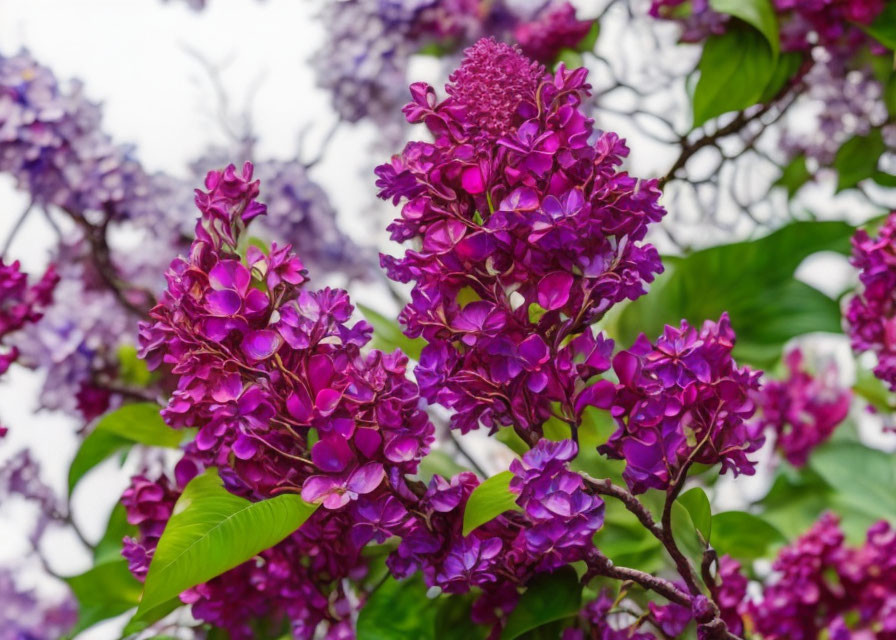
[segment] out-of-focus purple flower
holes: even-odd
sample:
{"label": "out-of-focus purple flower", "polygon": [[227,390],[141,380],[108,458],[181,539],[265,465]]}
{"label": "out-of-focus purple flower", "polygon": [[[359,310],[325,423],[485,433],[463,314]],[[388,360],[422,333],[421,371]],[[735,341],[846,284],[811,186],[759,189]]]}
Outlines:
{"label": "out-of-focus purple flower", "polygon": [[401,0],[383,3],[376,0],[348,0],[328,4],[321,16],[328,36],[325,54],[329,63],[319,66],[318,83],[332,93],[334,106],[342,118],[352,122],[368,117],[382,127],[397,125],[394,115],[404,98],[404,88],[408,85],[407,68],[413,55],[431,49],[442,55],[460,51],[480,38],[490,36],[506,41],[518,40],[528,55],[546,64],[552,64],[563,47],[575,47],[589,31],[592,21],[577,19],[573,7],[564,0],[554,0],[542,3],[534,11],[530,5],[502,0],[485,3],[474,0]]}
{"label": "out-of-focus purple flower", "polygon": [[[42,318],[44,310],[52,301],[54,289],[59,279],[54,267],[52,263],[41,279],[36,283],[28,285],[28,275],[20,270],[20,263],[16,261],[7,265],[0,257],[0,342],[8,335],[21,329],[27,324],[36,322]],[[19,355],[19,350],[14,346],[4,353],[0,350],[0,375],[6,372]]]}
{"label": "out-of-focus purple flower", "polygon": [[74,599],[69,596],[62,599],[47,600],[45,596],[38,595],[35,591],[23,589],[17,585],[12,571],[8,567],[0,568],[0,640],[56,640],[64,636],[75,625],[78,616],[77,605]]}
{"label": "out-of-focus purple flower", "polygon": [[827,635],[832,638],[880,640],[890,640],[896,630],[896,531],[886,522],[880,522],[869,528],[864,545],[858,548],[847,547],[835,516],[828,513],[792,545],[782,550],[773,565],[774,573],[758,601],[747,602],[743,610],[756,632],[767,640],[810,640]]}
{"label": "out-of-focus purple flower", "polygon": [[99,127],[101,116],[100,108],[84,98],[80,84],[74,83],[67,87],[60,86],[50,70],[40,65],[26,51],[11,57],[0,56],[0,170],[14,176],[20,188],[29,192],[35,203],[55,206],[81,213],[89,211],[104,212],[109,218],[128,218],[130,205],[145,196],[147,191],[147,176],[133,157],[133,149],[115,145]]}
{"label": "out-of-focus purple flower", "polygon": [[655,182],[634,179],[617,169],[628,150],[614,133],[595,134],[580,105],[587,96],[586,71],[561,68],[553,76],[511,46],[484,39],[466,52],[464,62],[450,77],[447,99],[438,103],[433,87],[420,83],[411,86],[412,102],[403,109],[411,123],[425,123],[436,142],[410,142],[401,154],[377,169],[381,197],[404,203],[400,217],[389,226],[393,240],[419,243],[401,257],[381,256],[390,279],[414,283],[410,302],[399,315],[408,336],[427,339],[416,374],[426,400],[454,409],[450,424],[464,433],[483,425],[493,430],[506,425],[533,432],[527,439],[536,442],[541,425],[552,415],[552,403],[568,421],[576,422],[587,405],[608,406],[613,386],[594,377],[608,368],[612,343],[589,326],[618,301],[637,298],[662,268],[655,248],[641,242],[649,225],[663,217]]}
{"label": "out-of-focus purple flower", "polygon": [[761,425],[774,431],[776,445],[792,465],[801,466],[807,462],[809,454],[815,447],[829,438],[838,425],[842,423],[848,414],[852,396],[851,390],[838,385],[836,368],[833,362],[816,378],[803,369],[803,354],[799,348],[788,351],[784,359],[789,371],[788,379],[782,381],[770,380],[764,382],[756,397],[756,401],[761,410]]}
{"label": "out-of-focus purple flower", "polygon": [[858,269],[861,288],[849,302],[846,311],[846,323],[853,349],[858,352],[871,351],[877,355],[877,364],[874,370],[875,375],[887,384],[891,390],[896,390],[896,212],[890,214],[876,237],[872,237],[864,230],[858,230],[853,238],[853,252],[851,263]]}
{"label": "out-of-focus purple flower", "polygon": [[756,408],[751,396],[759,387],[760,373],[737,367],[731,355],[735,337],[726,313],[718,322],[707,321],[699,332],[683,320],[680,328],[667,326],[654,346],[642,333],[631,349],[616,354],[612,365],[620,381],[611,411],[620,428],[598,449],[608,456],[627,461],[623,477],[636,494],[651,488],[665,490],[680,480],[679,476],[691,463],[722,464],[722,472],[729,470],[750,475],[756,470],[746,454],[757,450],[762,443],[761,429],[748,423]]}
{"label": "out-of-focus purple flower", "polygon": [[575,49],[592,28],[593,21],[577,19],[575,8],[568,2],[548,6],[530,21],[522,22],[514,28],[513,35],[524,54],[533,59],[548,64],[555,60],[563,49]]}

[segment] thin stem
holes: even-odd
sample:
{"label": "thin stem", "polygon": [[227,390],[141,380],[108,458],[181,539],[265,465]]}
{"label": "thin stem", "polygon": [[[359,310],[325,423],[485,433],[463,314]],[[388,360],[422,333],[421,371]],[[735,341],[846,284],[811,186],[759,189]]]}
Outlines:
{"label": "thin stem", "polygon": [[624,488],[614,484],[610,479],[595,479],[582,472],[582,476],[595,493],[613,497],[621,501],[626,508],[635,515],[644,527],[659,540],[663,541],[663,530],[656,522],[648,509],[632,494]]}
{"label": "thin stem", "polygon": [[456,437],[452,430],[446,424],[446,432],[447,436],[460,454],[468,461],[475,472],[483,478],[488,478],[488,474],[469,452],[465,448],[461,443],[460,439]]}
{"label": "thin stem", "polygon": [[690,596],[677,588],[672,582],[632,568],[614,565],[612,561],[594,548],[586,559],[589,568],[584,577],[586,581],[595,576],[602,576],[620,580],[626,580],[634,582],[646,589],[651,590],[661,595],[670,601],[686,607],[690,607],[691,601]]}
{"label": "thin stem", "polygon": [[9,250],[15,238],[34,206],[34,201],[31,200],[15,222],[4,243],[2,250],[0,250],[0,256],[5,256]]}

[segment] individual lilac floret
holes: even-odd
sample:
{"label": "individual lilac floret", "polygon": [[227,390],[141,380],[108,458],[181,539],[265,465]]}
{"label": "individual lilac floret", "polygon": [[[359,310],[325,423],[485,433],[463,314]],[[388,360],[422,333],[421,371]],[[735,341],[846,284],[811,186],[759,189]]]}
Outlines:
{"label": "individual lilac floret", "polygon": [[422,83],[411,85],[412,102],[403,109],[411,123],[424,123],[436,142],[409,142],[402,154],[376,169],[381,198],[403,203],[400,217],[389,226],[394,241],[417,243],[401,257],[380,257],[390,279],[414,283],[410,302],[399,315],[407,335],[427,340],[416,373],[424,398],[453,410],[451,426],[465,432],[484,426],[493,431],[511,424],[531,446],[538,440],[541,426],[556,408],[565,420],[576,425],[586,405],[605,405],[613,386],[594,377],[608,368],[613,344],[590,326],[618,301],[638,298],[662,267],[656,249],[642,242],[649,226],[663,217],[655,181],[639,181],[617,170],[628,150],[615,133],[596,134],[581,105],[589,94],[585,69],[567,70],[562,66],[552,75],[514,47],[491,40],[482,40],[468,50],[446,88],[448,98],[438,103],[435,89]]}
{"label": "individual lilac floret", "polygon": [[654,346],[642,333],[630,350],[619,352],[612,362],[619,381],[611,412],[620,427],[599,450],[610,457],[627,461],[623,477],[636,494],[651,488],[666,490],[682,482],[691,464],[722,464],[722,470],[751,475],[756,468],[746,455],[758,449],[763,441],[760,429],[747,423],[756,409],[750,394],[759,388],[760,373],[737,367],[731,355],[735,337],[726,313],[718,322],[707,321],[699,332],[683,320],[680,328],[667,326]]}
{"label": "individual lilac floret", "polygon": [[759,600],[746,603],[742,610],[757,633],[766,640],[814,640],[820,637],[843,639],[891,640],[896,632],[896,531],[886,522],[880,522],[869,528],[864,545],[858,548],[847,547],[835,516],[829,512],[792,545],[783,549],[773,564],[774,574]]}
{"label": "individual lilac floret", "polygon": [[877,355],[877,364],[874,370],[875,375],[889,386],[891,390],[896,391],[896,212],[890,214],[876,237],[871,237],[865,230],[859,229],[852,239],[853,251],[851,262],[859,271],[860,289],[848,304],[846,312],[846,323],[853,349],[858,352],[871,351]]}
{"label": "individual lilac floret", "polygon": [[790,463],[796,466],[803,466],[814,448],[828,439],[848,414],[852,397],[851,389],[840,387],[837,378],[837,369],[832,361],[816,378],[803,369],[803,353],[797,348],[788,352],[784,359],[789,371],[788,379],[782,381],[772,380],[765,381],[761,390],[756,397],[756,401],[761,410],[761,425],[774,431],[776,445]]}

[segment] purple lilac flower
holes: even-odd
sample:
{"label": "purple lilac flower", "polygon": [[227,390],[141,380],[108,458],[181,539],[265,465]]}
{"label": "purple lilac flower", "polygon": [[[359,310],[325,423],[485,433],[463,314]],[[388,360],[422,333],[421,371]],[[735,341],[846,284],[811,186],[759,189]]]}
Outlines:
{"label": "purple lilac flower", "polygon": [[126,218],[129,214],[129,205],[147,195],[146,174],[134,159],[132,148],[116,145],[100,130],[101,109],[83,96],[81,84],[60,85],[50,70],[40,65],[26,51],[11,57],[0,56],[0,171],[12,174],[21,189],[28,191],[37,204],[55,205],[67,210],[82,213],[89,211],[104,212],[109,218]]}
{"label": "purple lilac flower", "polygon": [[784,356],[789,372],[788,378],[782,381],[770,380],[765,382],[756,397],[756,401],[761,410],[761,425],[774,431],[776,445],[790,463],[796,466],[803,466],[814,448],[829,438],[837,426],[841,424],[848,414],[852,397],[851,389],[839,387],[836,368],[832,361],[816,378],[802,368],[803,354],[799,348],[790,351]]}
{"label": "purple lilac flower", "polygon": [[[55,287],[59,280],[55,267],[52,263],[38,282],[29,285],[27,274],[20,270],[20,263],[16,261],[7,265],[0,256],[0,340],[22,329],[25,325],[34,323],[41,319],[45,308],[51,304]],[[8,351],[0,351],[0,375],[6,372],[11,364],[18,358],[19,350],[13,345]]]}
{"label": "purple lilac flower", "polygon": [[731,355],[735,337],[726,313],[718,322],[707,321],[699,332],[684,321],[678,329],[667,325],[662,336],[653,344],[642,334],[631,348],[616,355],[612,363],[619,380],[611,412],[620,427],[599,450],[610,457],[627,461],[623,476],[634,493],[641,493],[650,488],[665,490],[673,486],[692,463],[722,464],[722,470],[752,475],[756,467],[746,456],[762,445],[761,429],[748,423],[756,408],[750,394],[758,389],[761,372],[738,368]]}
{"label": "purple lilac flower", "polygon": [[858,230],[852,239],[853,251],[851,262],[859,271],[860,289],[848,304],[846,312],[847,331],[851,339],[853,349],[857,352],[871,351],[877,355],[877,364],[874,370],[875,375],[889,386],[891,390],[896,390],[896,292],[896,213],[891,213],[881,228],[877,237],[872,237],[864,230]]}
{"label": "purple lilac flower", "polygon": [[333,94],[333,105],[344,120],[354,122],[366,117],[383,126],[395,123],[394,115],[404,99],[403,89],[407,84],[407,68],[412,56],[431,47],[443,54],[458,51],[485,36],[493,36],[503,40],[517,39],[527,54],[546,64],[552,63],[563,48],[575,47],[590,30],[591,21],[577,20],[573,7],[563,0],[540,3],[535,11],[524,3],[499,1],[484,3],[474,0],[398,0],[387,2],[372,0],[349,0],[328,5],[321,16],[328,35],[325,54],[329,63],[320,67],[319,84]]}
{"label": "purple lilac flower", "polygon": [[792,545],[781,551],[773,566],[774,574],[759,600],[747,602],[743,609],[756,632],[767,640],[810,640],[827,635],[832,638],[879,640],[890,640],[896,631],[896,532],[887,522],[880,522],[869,528],[864,545],[858,548],[847,547],[836,517],[828,513]]}
{"label": "purple lilac flower", "polygon": [[71,596],[60,599],[49,600],[44,596],[38,595],[35,591],[23,589],[17,585],[12,571],[8,568],[0,568],[0,640],[55,640],[64,636],[74,625],[77,620],[77,604]]}
{"label": "purple lilac flower", "polygon": [[139,538],[125,538],[122,554],[128,561],[130,571],[139,579],[144,580],[156,546],[172,513],[180,491],[172,487],[167,477],[162,476],[153,482],[143,474],[132,478],[129,486],[122,495],[121,502],[126,510],[128,523],[138,527]]}
{"label": "purple lilac flower", "polygon": [[484,39],[466,52],[464,61],[445,87],[449,97],[438,103],[434,88],[419,82],[411,87],[413,101],[404,110],[411,123],[425,123],[436,142],[409,142],[402,154],[376,169],[381,198],[405,202],[400,217],[389,226],[393,240],[419,243],[401,257],[382,256],[381,261],[391,279],[414,283],[410,303],[399,315],[409,337],[423,336],[428,341],[416,371],[423,397],[454,410],[450,425],[466,432],[484,425],[493,430],[508,424],[533,433],[526,439],[537,442],[540,425],[551,416],[553,402],[567,421],[576,421],[587,404],[608,405],[613,385],[591,379],[608,368],[612,342],[590,330],[590,325],[618,301],[637,298],[662,267],[655,248],[641,243],[649,224],[663,217],[655,181],[639,181],[616,169],[628,150],[614,133],[593,136],[592,122],[581,111],[581,103],[588,95],[585,70],[560,69],[553,75],[509,46]]}
{"label": "purple lilac flower", "polygon": [[513,474],[510,490],[518,495],[516,501],[521,511],[510,511],[479,527],[466,536],[462,535],[463,514],[467,500],[479,481],[473,473],[464,472],[449,480],[434,476],[425,494],[414,507],[415,518],[410,521],[397,549],[386,561],[393,574],[400,579],[420,569],[427,586],[440,588],[446,593],[465,593],[476,587],[481,593],[473,607],[473,621],[499,629],[519,598],[519,588],[539,573],[552,571],[570,563],[585,560],[592,549],[592,536],[603,524],[604,503],[601,499],[586,492],[582,476],[567,469],[578,449],[572,441],[551,442],[543,440],[510,467]]}
{"label": "purple lilac flower", "polygon": [[307,278],[303,264],[288,246],[273,244],[267,253],[250,246],[244,258],[235,250],[247,225],[267,211],[258,201],[259,185],[249,163],[239,172],[232,166],[208,174],[205,191],[197,191],[196,203],[202,213],[188,258],[175,258],[167,274],[168,288],[140,330],[141,354],[152,369],[166,363],[178,384],[162,414],[173,427],[197,426],[200,430],[186,452],[197,466],[216,466],[228,490],[252,499],[264,499],[285,490],[300,491],[304,499],[322,506],[302,528],[276,548],[262,554],[260,564],[248,563],[182,595],[197,617],[228,629],[235,638],[251,637],[247,621],[264,612],[290,620],[297,638],[312,638],[322,624],[334,638],[341,636],[352,613],[341,578],[362,575],[366,569],[360,548],[371,539],[403,532],[408,505],[417,502],[405,476],[415,473],[433,438],[433,427],[419,407],[417,387],[405,377],[407,358],[402,353],[363,352],[372,330],[365,322],[349,323],[353,310],[345,291],[326,289],[312,292],[301,287]]}

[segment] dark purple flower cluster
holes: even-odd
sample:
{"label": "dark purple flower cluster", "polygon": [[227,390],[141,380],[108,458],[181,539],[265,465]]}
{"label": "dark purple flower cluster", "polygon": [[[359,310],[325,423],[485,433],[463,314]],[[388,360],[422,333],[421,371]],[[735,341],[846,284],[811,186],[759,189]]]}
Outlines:
{"label": "dark purple flower cluster", "polygon": [[546,64],[553,62],[563,48],[572,48],[579,44],[591,28],[592,21],[577,19],[574,8],[564,0],[551,0],[539,4],[535,10],[525,4],[501,0],[485,3],[475,0],[402,0],[387,2],[372,0],[348,0],[329,4],[322,15],[327,34],[325,54],[329,64],[320,66],[319,83],[333,94],[335,108],[343,119],[354,122],[368,116],[380,124],[392,123],[396,109],[404,98],[401,88],[407,86],[406,73],[411,57],[422,51],[433,50],[441,54],[455,52],[485,36],[493,36],[503,40],[518,39],[527,54]]}
{"label": "dark purple flower cluster", "polygon": [[846,313],[846,322],[853,349],[858,352],[871,351],[877,355],[877,364],[874,370],[876,376],[889,385],[891,390],[896,390],[896,213],[891,213],[876,237],[872,237],[864,230],[858,230],[852,239],[853,247],[851,262],[859,271],[860,291],[849,301]]}
{"label": "dark purple flower cluster", "polygon": [[722,464],[722,472],[729,470],[750,475],[756,470],[746,454],[756,451],[762,443],[761,429],[748,423],[755,410],[752,394],[759,388],[760,372],[738,367],[731,356],[735,337],[726,313],[718,323],[707,320],[699,332],[683,320],[680,329],[668,326],[653,345],[643,333],[630,349],[614,356],[613,367],[619,380],[611,411],[620,428],[598,450],[612,458],[623,459],[627,462],[623,476],[633,492],[640,493],[652,488],[663,490],[676,486],[683,478],[691,464]]}
{"label": "dark purple flower cluster", "polygon": [[747,603],[743,610],[756,632],[767,640],[814,640],[820,637],[829,637],[833,640],[891,640],[896,637],[896,532],[887,522],[880,522],[869,528],[865,544],[858,548],[847,547],[835,516],[828,513],[792,545],[781,551],[773,566],[774,574],[759,600]]}
{"label": "dark purple flower cluster", "polygon": [[401,543],[387,561],[392,573],[400,579],[420,569],[427,585],[449,593],[465,593],[476,587],[483,593],[473,606],[473,619],[480,624],[500,625],[504,616],[514,608],[519,595],[518,588],[538,573],[550,572],[569,563],[584,560],[592,548],[592,536],[603,524],[604,502],[586,491],[582,477],[568,469],[568,462],[575,457],[578,447],[571,441],[552,442],[543,440],[510,467],[514,475],[510,487],[522,512],[512,511],[478,527],[466,536],[462,535],[463,514],[468,498],[479,482],[474,473],[460,473],[449,481],[437,475],[433,478],[425,494],[414,507],[415,518],[402,534]]}
{"label": "dark purple flower cluster", "polygon": [[[20,270],[20,263],[16,261],[6,265],[0,257],[0,342],[12,333],[21,329],[27,324],[36,322],[43,316],[43,311],[52,301],[54,289],[58,281],[54,265],[51,264],[38,282],[29,285],[27,274]],[[14,346],[5,352],[0,352],[0,374],[4,374],[19,355],[18,349]]]}
{"label": "dark purple flower cluster", "polygon": [[411,302],[399,315],[408,335],[428,340],[416,372],[422,396],[454,410],[452,426],[466,433],[482,424],[493,430],[508,424],[534,432],[527,440],[534,443],[541,424],[553,415],[575,424],[587,404],[606,403],[609,383],[591,383],[592,377],[608,368],[612,342],[592,332],[590,325],[618,301],[637,298],[662,267],[655,248],[641,243],[649,224],[663,217],[655,181],[640,181],[617,169],[628,149],[612,132],[596,136],[580,105],[588,95],[585,70],[559,69],[553,76],[508,45],[484,39],[470,49],[446,88],[449,98],[437,103],[434,88],[419,83],[412,86],[413,102],[404,108],[410,123],[424,123],[436,141],[410,143],[399,156],[377,169],[380,197],[405,202],[400,217],[389,226],[394,241],[416,240],[420,245],[399,258],[381,257],[390,279],[414,283]]}
{"label": "dark purple flower cluster", "polygon": [[[632,622],[627,614],[614,614],[616,602],[608,590],[604,589],[599,593],[598,597],[587,604],[582,610],[580,616],[580,628],[571,628],[564,630],[561,640],[656,640],[657,636],[650,631],[643,628],[647,618]],[[684,607],[680,607],[683,611],[688,611]]]}
{"label": "dark purple flower cluster", "polygon": [[[289,248],[275,245],[266,253],[250,245],[242,256],[238,250],[241,235],[249,222],[266,211],[258,201],[259,183],[252,180],[252,166],[247,164],[240,173],[232,166],[221,172],[211,172],[206,179],[207,191],[197,191],[196,202],[202,214],[189,257],[174,259],[167,274],[169,288],[140,330],[141,354],[151,368],[169,364],[178,384],[162,414],[173,427],[199,427],[195,440],[187,447],[189,466],[216,466],[229,491],[257,500],[285,491],[301,492],[303,499],[323,506],[297,533],[263,556],[267,574],[277,574],[294,563],[297,567],[281,576],[268,575],[282,599],[243,581],[256,570],[246,565],[186,594],[197,616],[241,634],[256,605],[291,620],[298,638],[312,637],[320,621],[330,621],[330,635],[337,638],[342,620],[351,613],[342,577],[362,575],[366,569],[360,550],[369,540],[401,532],[408,515],[404,503],[417,501],[405,476],[415,473],[433,438],[433,427],[419,407],[417,387],[405,377],[407,359],[402,353],[360,352],[370,339],[371,328],[365,322],[349,323],[353,310],[345,291],[326,289],[312,292],[301,288],[306,279],[303,265]],[[242,597],[247,590],[255,594],[242,610],[225,598]],[[299,568],[298,557],[312,558]]]}
{"label": "dark purple flower cluster", "polygon": [[813,449],[829,438],[837,426],[841,424],[848,414],[852,398],[852,391],[838,385],[836,368],[833,362],[816,378],[803,368],[803,353],[797,348],[785,354],[785,362],[789,370],[789,377],[784,381],[766,380],[756,397],[756,401],[761,410],[761,424],[774,432],[776,445],[790,463],[796,466],[804,465]]}
{"label": "dark purple flower cluster", "polygon": [[130,484],[121,497],[121,502],[126,510],[128,522],[138,528],[139,538],[124,538],[122,555],[128,560],[130,571],[139,579],[144,579],[157,544],[172,513],[175,504],[182,488],[175,489],[167,477],[162,476],[153,482],[143,474],[132,478]]}

